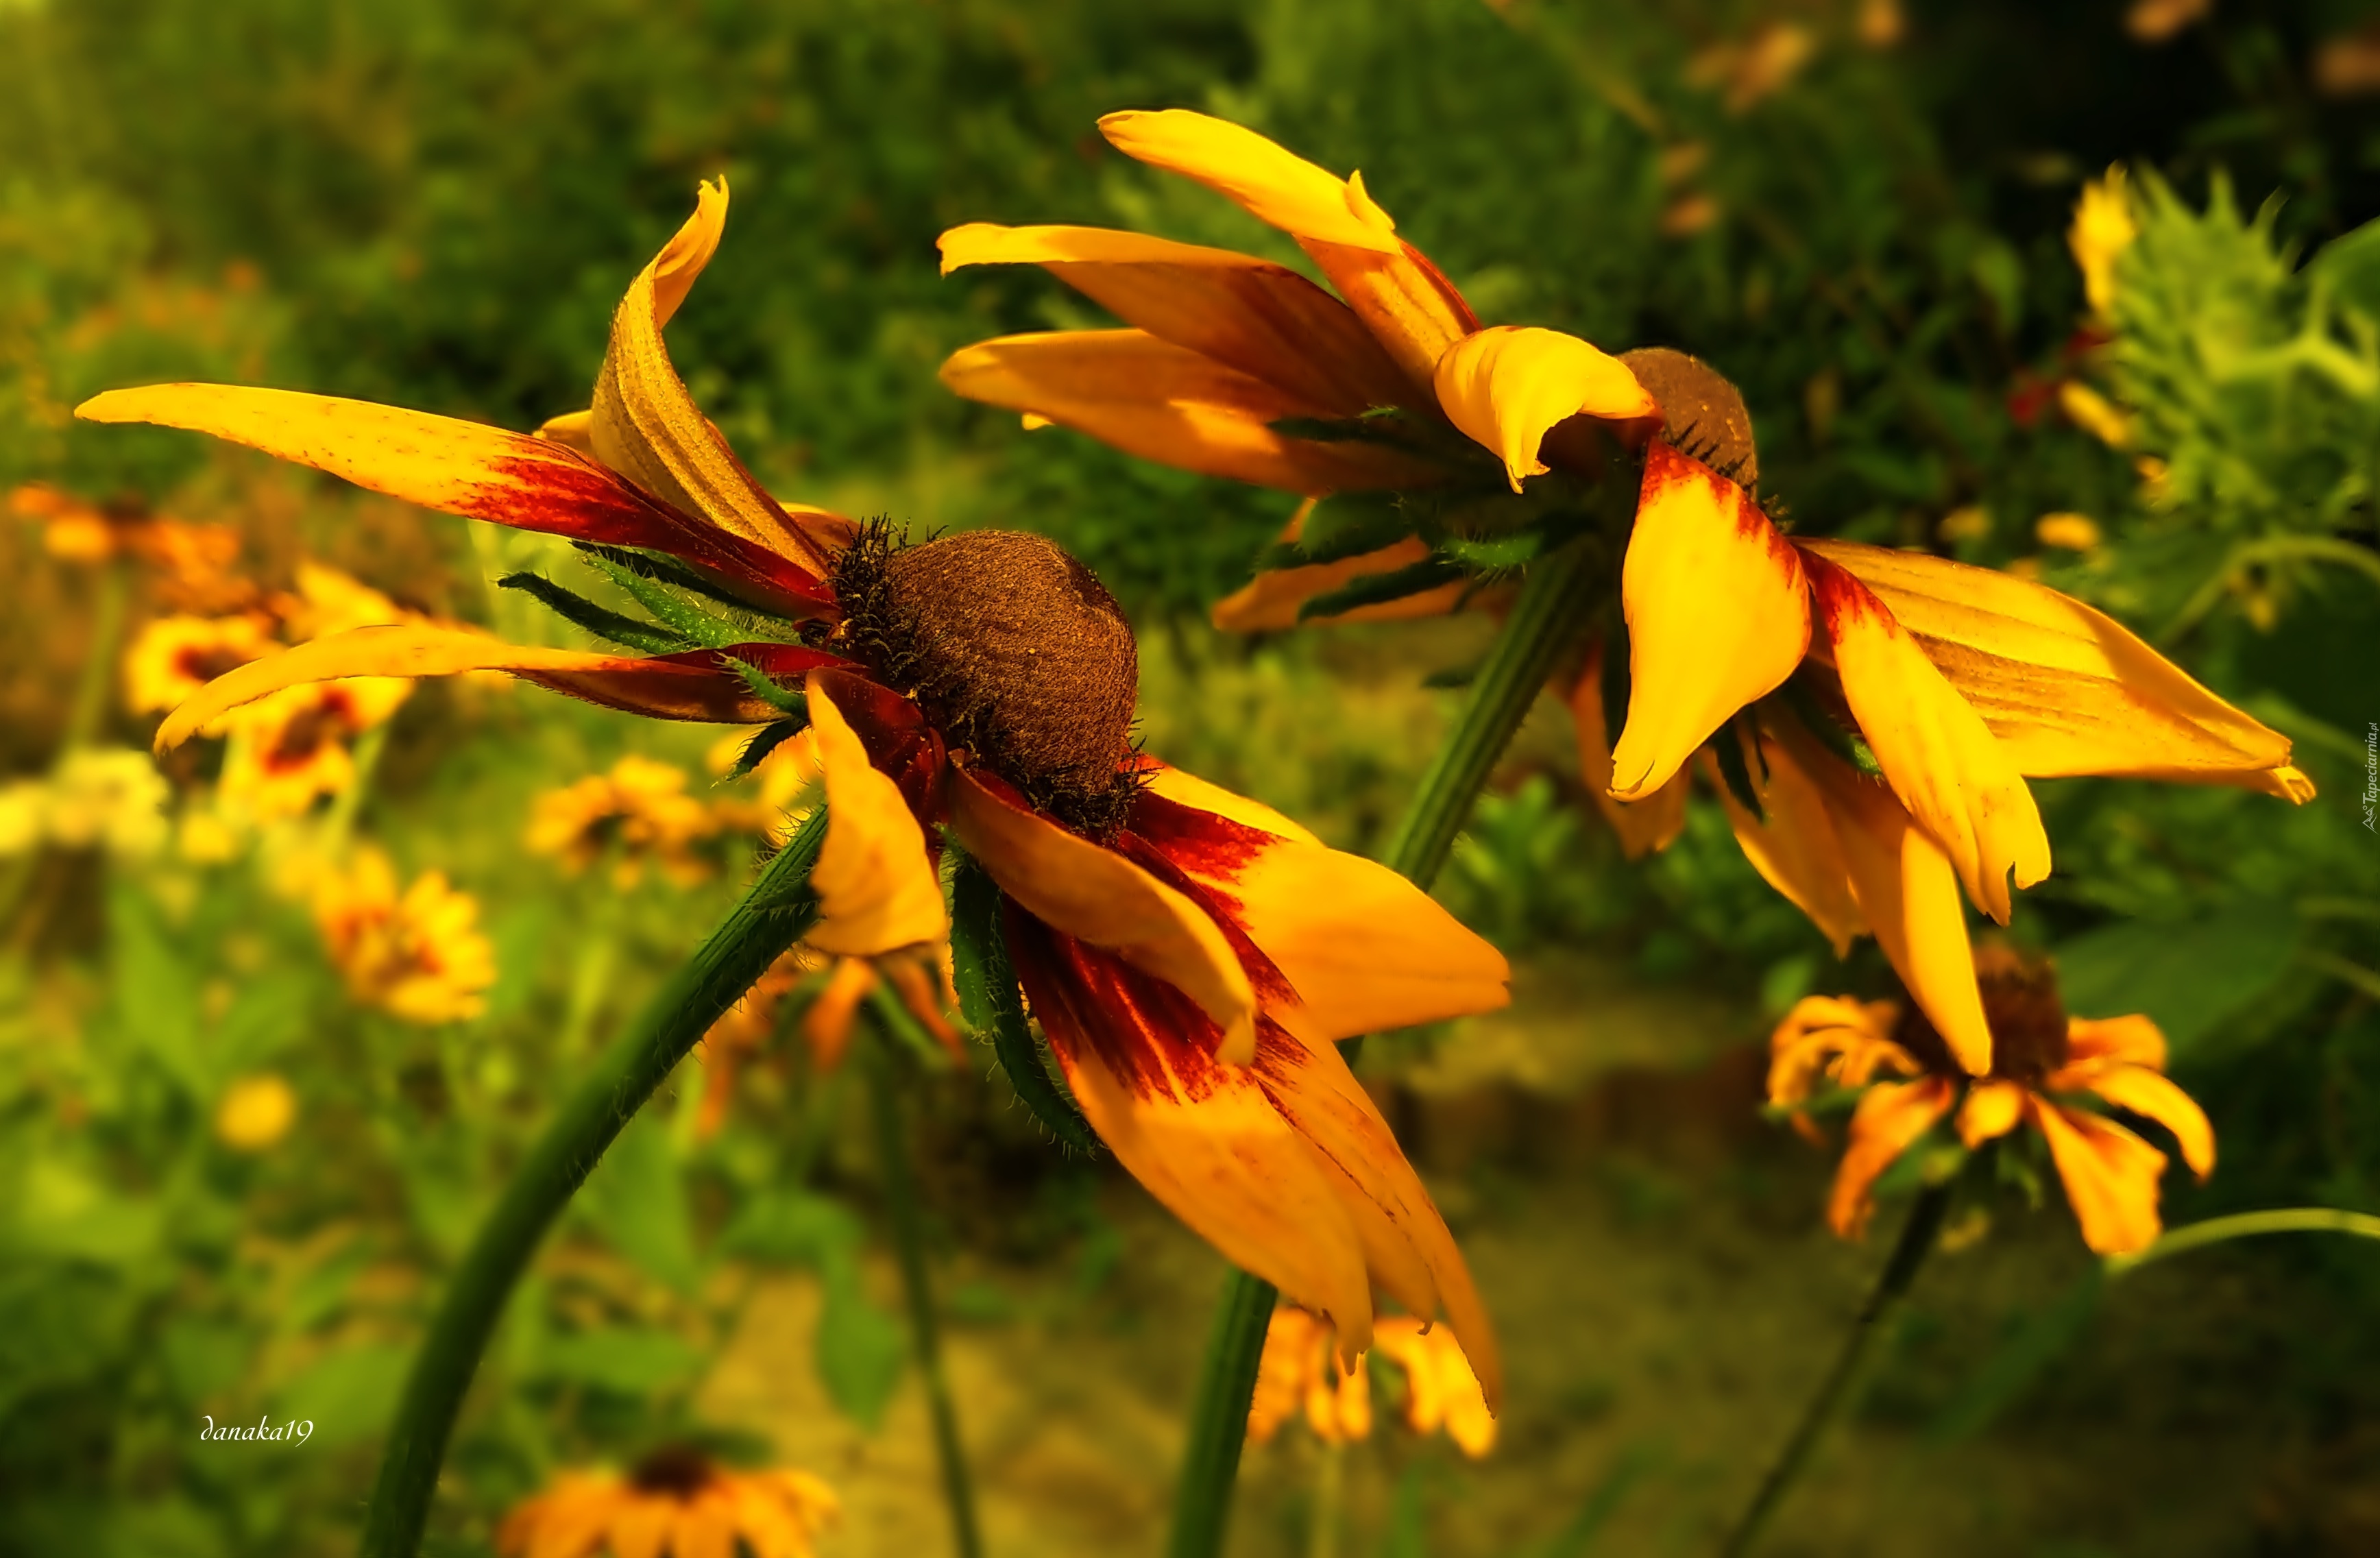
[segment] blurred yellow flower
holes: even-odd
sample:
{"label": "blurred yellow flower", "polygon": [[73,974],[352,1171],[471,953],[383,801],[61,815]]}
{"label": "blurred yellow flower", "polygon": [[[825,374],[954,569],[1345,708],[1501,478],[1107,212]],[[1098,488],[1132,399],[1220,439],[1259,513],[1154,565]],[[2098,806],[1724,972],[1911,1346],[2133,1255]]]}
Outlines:
{"label": "blurred yellow flower", "polygon": [[822,1479],[792,1468],[741,1472],[720,1467],[694,1449],[669,1447],[646,1456],[626,1474],[565,1472],[544,1491],[517,1505],[499,1527],[495,1546],[504,1558],[715,1558],[744,1551],[755,1558],[810,1558],[818,1532],[839,1514],[839,1502]]}
{"label": "blurred yellow flower", "polygon": [[[1248,1437],[1260,1442],[1269,1441],[1284,1422],[1302,1412],[1310,1430],[1322,1442],[1337,1444],[1368,1437],[1372,1423],[1369,1374],[1363,1363],[1342,1373],[1334,1357],[1334,1333],[1327,1321],[1302,1308],[1286,1305],[1276,1308],[1269,1324],[1249,1414]],[[1443,1430],[1468,1456],[1481,1458],[1493,1447],[1496,1430],[1481,1385],[1451,1327],[1428,1327],[1414,1316],[1399,1314],[1376,1321],[1374,1349],[1402,1370],[1405,1382],[1402,1415],[1408,1428],[1422,1435]]]}
{"label": "blurred yellow flower", "polygon": [[278,1074],[265,1073],[237,1078],[225,1090],[215,1114],[214,1129],[217,1138],[228,1148],[243,1153],[261,1153],[277,1144],[287,1133],[296,1120],[298,1100],[289,1083]]}
{"label": "blurred yellow flower", "polygon": [[399,607],[389,597],[340,571],[310,560],[298,564],[296,594],[278,596],[273,603],[292,642],[307,641],[358,627],[427,621],[419,614]]}
{"label": "blurred yellow flower", "polygon": [[2069,379],[2059,385],[2058,393],[2060,408],[2075,424],[2115,449],[2122,449],[2130,445],[2133,430],[2130,417],[2096,390],[2080,381]]}
{"label": "blurred yellow flower", "polygon": [[1439,1325],[1427,1329],[1413,1316],[1396,1316],[1381,1321],[1376,1328],[1376,1348],[1405,1369],[1406,1388],[1403,1414],[1409,1429],[1425,1435],[1441,1429],[1471,1458],[1483,1458],[1494,1445],[1497,1429],[1478,1381],[1451,1330]]}
{"label": "blurred yellow flower", "polygon": [[82,749],[66,752],[49,778],[22,780],[0,788],[0,856],[24,853],[51,843],[68,849],[101,847],[118,857],[140,858],[155,853],[166,841],[170,828],[163,810],[171,790],[147,754],[124,748]]}
{"label": "blurred yellow flower", "polygon": [[2094,313],[2105,319],[2110,316],[2116,293],[2116,266],[2119,255],[2138,237],[2129,201],[2124,167],[2116,164],[2100,181],[2084,185],[2069,235],[2069,247],[2083,276],[2086,295]]}
{"label": "blurred yellow flower", "polygon": [[51,486],[35,483],[20,486],[9,494],[9,507],[18,517],[42,525],[44,549],[52,557],[90,565],[128,556],[161,569],[180,582],[221,586],[240,548],[237,533],[224,526],[189,524],[151,516],[144,506],[93,505]]}
{"label": "blurred yellow flower", "polygon": [[649,859],[680,885],[702,879],[712,866],[692,851],[695,845],[719,833],[722,823],[711,808],[686,793],[686,773],[673,765],[633,754],[621,758],[607,774],[589,776],[535,797],[526,840],[532,852],[558,856],[567,870],[578,872],[615,850],[614,881],[623,888],[638,882]]}
{"label": "blurred yellow flower", "polygon": [[780,956],[736,1004],[711,1026],[700,1051],[707,1082],[696,1124],[697,1135],[708,1138],[722,1126],[738,1076],[778,1032],[784,1002],[800,994],[808,996],[800,1024],[814,1074],[824,1076],[840,1066],[860,1004],[887,978],[911,1016],[956,1061],[965,1059],[965,1041],[946,1014],[955,1002],[949,991],[947,968],[937,980],[926,950],[898,951],[873,957],[831,956],[799,944]]}
{"label": "blurred yellow flower", "polygon": [[261,820],[300,815],[321,797],[340,793],[355,780],[356,768],[346,741],[387,721],[412,692],[413,683],[400,677],[359,677],[285,688],[222,716],[217,727],[232,738],[219,784],[223,797]]}
{"label": "blurred yellow flower", "polygon": [[258,614],[218,617],[174,615],[153,619],[142,627],[122,657],[126,705],[134,713],[164,712],[178,705],[212,679],[280,647],[270,635],[268,622]]}
{"label": "blurred yellow flower", "polygon": [[[806,729],[774,747],[744,778],[758,788],[756,796],[725,797],[715,804],[714,810],[723,829],[761,834],[779,844],[789,836],[799,817],[793,808],[822,775],[815,730]],[[716,776],[731,773],[759,731],[748,727],[721,737],[706,754],[706,767]]]}
{"label": "blurred yellow flower", "polygon": [[369,846],[358,849],[348,868],[319,868],[310,884],[310,907],[332,957],[355,997],[407,1021],[431,1025],[474,1017],[484,1009],[484,992],[497,978],[492,945],[477,928],[478,906],[472,895],[452,889],[442,871],[426,872],[399,896],[394,869],[384,853]]}
{"label": "blurred yellow flower", "polygon": [[2087,516],[2072,512],[2044,514],[2034,525],[2036,539],[2045,547],[2075,552],[2088,552],[2099,546],[2103,538],[2098,525]]}

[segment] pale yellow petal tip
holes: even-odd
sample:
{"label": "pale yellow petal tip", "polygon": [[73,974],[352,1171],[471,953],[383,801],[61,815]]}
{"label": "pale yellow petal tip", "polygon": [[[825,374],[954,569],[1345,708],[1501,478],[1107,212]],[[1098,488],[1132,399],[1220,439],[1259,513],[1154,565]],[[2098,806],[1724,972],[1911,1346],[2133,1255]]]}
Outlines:
{"label": "pale yellow petal tip", "polygon": [[2283,765],[2268,771],[2265,776],[2270,792],[2297,805],[2306,804],[2316,797],[2317,787],[2311,777],[2293,765]]}
{"label": "pale yellow petal tip", "polygon": [[1538,327],[1491,326],[1460,339],[1439,358],[1433,386],[1443,411],[1458,429],[1503,460],[1513,492],[1521,492],[1525,478],[1548,470],[1537,454],[1550,429],[1575,415],[1621,421],[1658,414],[1658,404],[1625,364],[1574,335]]}
{"label": "pale yellow petal tip", "polygon": [[977,264],[997,262],[996,240],[1011,229],[997,224],[978,222],[965,224],[945,230],[936,240],[941,260],[940,274],[945,277],[957,269]]}

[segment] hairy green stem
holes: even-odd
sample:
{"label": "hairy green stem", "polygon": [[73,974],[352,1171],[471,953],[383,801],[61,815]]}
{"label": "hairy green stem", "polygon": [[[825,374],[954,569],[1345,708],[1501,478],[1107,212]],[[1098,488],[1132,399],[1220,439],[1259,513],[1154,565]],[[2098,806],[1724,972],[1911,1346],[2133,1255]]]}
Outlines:
{"label": "hairy green stem", "polygon": [[893,1070],[892,995],[880,988],[870,1000],[870,1029],[860,1057],[870,1094],[880,1163],[912,1332],[915,1355],[926,1393],[955,1550],[960,1558],[980,1558],[981,1543],[966,1461],[941,1348],[919,1201],[908,1156],[908,1143]]}
{"label": "hairy green stem", "polygon": [[[1442,868],[1482,786],[1595,601],[1592,588],[1603,554],[1592,538],[1558,553],[1532,570],[1499,639],[1471,685],[1465,702],[1382,858],[1390,868],[1427,890]],[[1177,1490],[1169,1558],[1214,1558],[1221,1552],[1257,1368],[1278,1291],[1257,1277],[1235,1269],[1229,1276],[1208,1342]]]}
{"label": "hairy green stem", "polygon": [[701,1036],[817,919],[807,881],[825,834],[826,812],[822,807],[810,815],[717,929],[660,991],[562,1108],[529,1150],[468,1250],[419,1353],[386,1443],[366,1515],[360,1549],[365,1558],[412,1558],[419,1550],[438,1475],[459,1408],[504,1305],[543,1235],[613,1140]]}
{"label": "hairy green stem", "polygon": [[1885,1321],[1898,1306],[1937,1239],[1951,1199],[1951,1182],[1926,1186],[1920,1195],[1873,1290],[1856,1316],[1851,1334],[1784,1447],[1763,1479],[1754,1498],[1720,1549],[1721,1558],[1743,1558],[1753,1548],[1827,1430],[1845,1405]]}

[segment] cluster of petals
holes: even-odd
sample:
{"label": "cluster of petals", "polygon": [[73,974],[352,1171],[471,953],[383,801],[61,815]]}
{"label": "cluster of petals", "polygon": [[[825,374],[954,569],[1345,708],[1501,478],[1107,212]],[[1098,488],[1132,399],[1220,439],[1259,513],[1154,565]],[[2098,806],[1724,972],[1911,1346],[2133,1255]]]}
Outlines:
{"label": "cluster of petals", "polygon": [[826,956],[798,945],[777,958],[739,1001],[715,1022],[703,1040],[704,1094],[696,1117],[697,1135],[707,1138],[723,1125],[741,1073],[765,1053],[786,1022],[797,1020],[813,1077],[832,1075],[844,1058],[862,1005],[880,989],[889,988],[918,1027],[953,1063],[965,1060],[965,1040],[951,1021],[947,970],[934,968],[932,955],[923,948],[898,949],[874,957]]}
{"label": "cluster of petals", "polygon": [[[1505,960],[1401,876],[1328,846],[1281,814],[1152,761],[1135,774],[1131,812],[1112,836],[1096,840],[1052,821],[964,749],[953,752],[916,702],[872,678],[866,665],[790,634],[664,654],[616,654],[504,644],[478,633],[419,621],[337,632],[233,669],[176,709],[157,734],[161,749],[283,688],[350,678],[502,671],[595,702],[658,717],[755,724],[779,719],[785,691],[803,694],[830,820],[810,881],[822,912],[807,943],[819,954],[869,958],[944,940],[949,923],[934,866],[938,837],[965,847],[1002,890],[1007,943],[1026,995],[1084,1113],[1118,1158],[1168,1207],[1233,1260],[1331,1320],[1348,1357],[1370,1344],[1375,1283],[1411,1313],[1447,1319],[1494,1398],[1499,1376],[1488,1322],[1451,1236],[1387,1125],[1334,1047],[1339,1039],[1489,1009],[1507,1000]],[[109,392],[78,409],[84,418],[199,430],[322,469],[404,501],[595,544],[666,554],[718,590],[786,622],[831,627],[841,615],[832,571],[856,528],[826,511],[777,502],[759,485],[694,402],[668,359],[661,331],[721,240],[726,189],[705,185],[695,214],[632,285],[618,310],[591,406],[528,435],[394,408],[277,390],[187,383]]]}
{"label": "cluster of petals", "polygon": [[[942,370],[953,388],[1177,467],[1306,493],[1432,485],[1454,474],[1378,439],[1298,437],[1301,421],[1350,421],[1387,408],[1452,427],[1491,456],[1512,489],[1565,465],[1585,474],[1601,457],[1591,427],[1644,448],[1643,481],[1621,575],[1632,694],[1616,741],[1609,746],[1598,676],[1570,683],[1587,779],[1633,854],[1666,845],[1682,828],[1689,761],[1714,738],[1741,741],[1758,806],[1726,799],[1754,864],[1838,942],[1871,931],[1969,1070],[1991,1062],[1959,896],[2006,924],[2012,892],[2047,875],[2051,851],[2027,779],[2090,774],[2244,785],[2301,802],[2313,794],[2284,737],[2226,703],[2099,611],[2013,576],[1862,543],[1785,536],[1741,481],[1658,436],[1665,412],[1624,361],[1556,330],[1482,325],[1461,296],[1365,191],[1244,128],[1179,110],[1108,115],[1099,128],[1125,154],[1208,186],[1294,238],[1339,295],[1273,262],[1109,229],[967,225],[942,235],[944,270],[990,262],[1038,262],[1132,326],[1004,337],[962,349]],[[1413,536],[1373,554],[1266,573],[1216,613],[1226,627],[1285,627],[1318,592],[1422,560],[1428,549]],[[2121,245],[2119,185],[2095,191],[2078,226],[2101,274]],[[1865,773],[1836,754],[1799,712],[1762,704],[1791,680],[1823,728],[1864,742]],[[1451,609],[1467,597],[1462,581],[1347,614],[1409,616]],[[1668,437],[1695,441],[1672,408]]]}
{"label": "cluster of petals", "polygon": [[356,849],[345,866],[318,866],[305,870],[310,907],[334,963],[355,998],[414,1024],[435,1025],[478,1016],[485,1008],[485,992],[496,980],[493,946],[479,928],[477,899],[451,886],[442,871],[427,871],[400,892],[395,869],[383,852],[365,846]]}
{"label": "cluster of petals", "polygon": [[1873,1187],[1879,1175],[1939,1122],[1956,1112],[1955,1129],[1971,1150],[2027,1124],[2044,1138],[2088,1248],[2103,1255],[2136,1254],[2159,1235],[2158,1188],[2167,1156],[2116,1120],[2078,1102],[2082,1094],[2160,1125],[2173,1135],[2188,1165],[2202,1181],[2215,1167],[2213,1131],[2201,1107],[2164,1075],[2167,1053],[2163,1035],[2147,1017],[2068,1018],[2059,1064],[2035,1072],[2013,1067],[1972,1078],[1912,1053],[1893,1037],[1901,1014],[1897,1003],[1810,996],[1798,1004],[1773,1034],[1768,1089],[1771,1104],[1797,1110],[1810,1100],[1822,1080],[1840,1089],[1862,1090],[1828,1203],[1829,1223],[1843,1237],[1857,1236],[1873,1209]]}
{"label": "cluster of petals", "polygon": [[541,793],[533,799],[524,843],[534,853],[552,855],[575,874],[608,858],[616,885],[625,888],[638,882],[648,863],[682,886],[709,876],[713,865],[698,848],[721,832],[722,821],[713,807],[686,792],[687,775],[683,768],[632,753],[618,760],[612,769]]}
{"label": "cluster of petals", "polygon": [[[1325,1443],[1338,1444],[1368,1438],[1373,1421],[1369,1369],[1360,1360],[1351,1366],[1341,1359],[1329,1322],[1295,1306],[1277,1307],[1268,1328],[1248,1417],[1248,1436],[1258,1443],[1269,1441],[1285,1422],[1302,1416],[1311,1432]],[[1376,1322],[1372,1349],[1401,1369],[1403,1385],[1402,1415],[1409,1430],[1421,1436],[1442,1430],[1470,1457],[1485,1457],[1495,1442],[1495,1420],[1459,1341],[1444,1327],[1427,1327],[1409,1315],[1385,1317]]]}
{"label": "cluster of petals", "polygon": [[736,1471],[684,1455],[685,1466],[670,1465],[663,1475],[576,1471],[560,1474],[550,1487],[512,1509],[497,1530],[495,1548],[504,1558],[722,1558],[740,1552],[757,1558],[812,1558],[819,1534],[840,1515],[840,1502],[824,1481],[808,1473],[790,1468]]}

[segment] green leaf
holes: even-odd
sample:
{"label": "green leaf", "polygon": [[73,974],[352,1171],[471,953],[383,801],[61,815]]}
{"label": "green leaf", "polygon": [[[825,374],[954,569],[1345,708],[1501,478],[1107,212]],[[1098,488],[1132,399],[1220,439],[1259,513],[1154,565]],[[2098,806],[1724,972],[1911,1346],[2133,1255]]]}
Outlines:
{"label": "green leaf", "polygon": [[250,1350],[249,1337],[244,1329],[235,1324],[178,1316],[164,1322],[158,1346],[167,1379],[178,1401],[190,1407],[216,1398],[239,1381],[246,1369]]}
{"label": "green leaf", "polygon": [[606,1238],[622,1255],[649,1274],[682,1293],[691,1293],[698,1285],[701,1272],[680,1163],[664,1126],[649,1111],[631,1123],[602,1158],[581,1194],[591,1219]]}
{"label": "green leaf", "polygon": [[[808,718],[789,718],[772,723],[755,735],[743,749],[727,777],[731,780],[740,779],[749,774],[785,741],[802,733],[808,725]],[[807,713],[805,699],[804,703],[805,717]]]}
{"label": "green leaf", "polygon": [[411,1361],[408,1350],[390,1344],[370,1343],[325,1354],[276,1394],[273,1416],[280,1421],[311,1421],[314,1429],[305,1442],[308,1448],[326,1448],[374,1439],[383,1430],[395,1408]]}
{"label": "green leaf", "polygon": [[837,1407],[871,1432],[878,1427],[910,1353],[906,1333],[897,1320],[868,1298],[856,1264],[829,1271],[823,1278],[824,1298],[815,1341],[815,1365],[820,1378]]}
{"label": "green leaf", "polygon": [[707,1353],[673,1331],[630,1327],[599,1327],[578,1332],[547,1335],[538,1348],[534,1364],[526,1371],[531,1379],[553,1380],[589,1386],[630,1397],[644,1397],[689,1381],[707,1362]]}
{"label": "green leaf", "polygon": [[1000,1064],[1021,1102],[1064,1146],[1091,1157],[1099,1152],[1099,1141],[1074,1102],[1062,1091],[1046,1066],[1026,1021],[1016,978],[1005,950],[1001,917],[1002,894],[989,874],[973,859],[959,856],[953,877],[952,949],[953,975],[963,1015],[972,1029],[990,1037]]}
{"label": "green leaf", "polygon": [[820,1271],[854,1260],[866,1235],[859,1219],[843,1203],[801,1188],[785,1188],[757,1196],[740,1210],[721,1237],[720,1248],[723,1253],[775,1263],[807,1265]]}
{"label": "green leaf", "polygon": [[111,930],[115,965],[113,982],[116,1015],[133,1049],[148,1053],[193,1099],[209,1100],[213,1096],[215,1077],[201,1053],[200,1041],[200,977],[164,926],[154,904],[129,884],[119,884],[111,897]]}
{"label": "green leaf", "polygon": [[2274,985],[2296,956],[2301,930],[2295,914],[2279,906],[2244,904],[2202,919],[2176,924],[2126,922],[2106,926],[2059,943],[2054,951],[2060,989],[2068,1011],[2088,1018],[2143,1014],[2157,1024],[2177,1054],[2205,1039]]}
{"label": "green leaf", "polygon": [[674,652],[698,647],[698,640],[687,634],[616,613],[533,573],[519,572],[498,578],[497,587],[525,592],[569,622],[599,639],[649,653]]}

